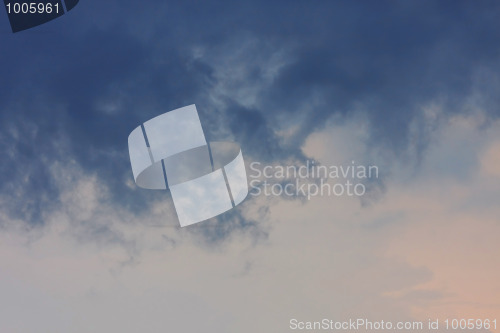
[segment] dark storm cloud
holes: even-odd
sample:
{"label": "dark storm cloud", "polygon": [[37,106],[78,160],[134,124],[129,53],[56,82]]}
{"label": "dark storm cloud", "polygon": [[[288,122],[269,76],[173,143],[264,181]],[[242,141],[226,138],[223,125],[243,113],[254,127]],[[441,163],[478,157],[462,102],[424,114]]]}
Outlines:
{"label": "dark storm cloud", "polygon": [[[418,108],[436,98],[443,97],[449,101],[446,110],[460,111],[458,107],[470,93],[472,77],[479,67],[485,67],[497,76],[499,69],[498,62],[500,34],[493,13],[498,13],[498,4],[482,2],[477,8],[470,3],[446,2],[433,3],[427,2],[414,2],[382,7],[378,2],[356,8],[341,8],[334,6],[310,20],[324,22],[323,28],[315,35],[302,39],[297,50],[297,60],[283,69],[268,97],[270,105],[280,105],[291,112],[302,112],[296,106],[316,92],[323,97],[322,102],[309,114],[298,138],[298,143],[317,126],[321,125],[328,116],[336,112],[345,113],[355,108],[360,102],[369,113],[374,124],[374,141],[382,140],[397,146],[405,141],[408,126]],[[488,112],[498,114],[498,110],[494,105]]]}
{"label": "dark storm cloud", "polygon": [[[475,3],[451,1],[431,2],[314,2],[296,1],[270,2],[171,2],[155,1],[141,2],[115,1],[105,2],[85,0],[68,15],[46,25],[18,34],[2,33],[0,81],[1,145],[14,153],[2,162],[1,189],[8,197],[17,187],[18,199],[8,206],[26,220],[41,220],[41,208],[58,196],[47,170],[51,160],[64,158],[54,143],[63,139],[66,152],[88,171],[97,173],[102,181],[109,185],[117,202],[135,210],[143,208],[152,194],[128,190],[124,180],[131,177],[127,151],[127,136],[138,124],[168,110],[194,103],[198,104],[201,115],[214,109],[208,96],[218,82],[211,61],[204,57],[194,58],[192,47],[205,47],[209,52],[240,36],[249,36],[275,44],[277,53],[282,46],[288,46],[290,61],[279,71],[268,89],[257,96],[258,106],[248,108],[235,97],[226,96],[225,107],[216,110],[220,123],[207,123],[208,137],[220,127],[226,127],[252,156],[266,160],[300,154],[300,146],[306,136],[323,125],[328,117],[336,113],[347,114],[360,104],[368,112],[373,124],[371,135],[373,144],[382,144],[398,149],[405,146],[408,126],[421,106],[437,98],[444,98],[448,112],[457,112],[472,88],[472,79],[479,69],[490,74],[484,78],[484,108],[495,118],[498,114],[498,91],[485,81],[497,77],[499,69],[500,31],[497,21],[500,6],[495,2],[484,1]],[[300,120],[299,130],[281,147],[273,130],[282,116]],[[263,78],[258,69],[249,71],[246,83],[258,84]],[[9,129],[15,128],[29,132],[31,127],[36,127],[36,132],[15,137]],[[244,67],[246,59],[259,56],[248,54],[240,60]],[[302,106],[308,103],[312,105],[305,115]],[[268,110],[282,110],[283,114],[274,114]]]}

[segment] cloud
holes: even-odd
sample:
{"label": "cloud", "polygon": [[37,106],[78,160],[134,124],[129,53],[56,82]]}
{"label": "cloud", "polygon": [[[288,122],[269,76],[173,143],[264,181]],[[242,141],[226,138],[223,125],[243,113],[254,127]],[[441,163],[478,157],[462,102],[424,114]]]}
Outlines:
{"label": "cloud", "polygon": [[[421,161],[411,165],[394,157],[383,165],[386,169],[386,191],[379,201],[359,211],[351,222],[369,230],[383,230],[385,244],[381,256],[400,260],[414,267],[426,268],[430,274],[427,280],[387,293],[400,300],[413,295],[407,304],[412,314],[420,318],[439,316],[443,317],[486,316],[494,317],[498,310],[498,291],[494,286],[500,274],[496,266],[490,264],[497,261],[498,243],[493,235],[498,234],[499,230],[497,205],[493,205],[492,198],[498,198],[500,185],[494,171],[499,167],[494,162],[500,124],[496,121],[491,123],[482,112],[468,115],[446,116],[436,125],[428,148],[420,159],[410,157],[409,161]],[[330,162],[332,158],[341,158],[346,155],[338,154],[336,149],[331,149],[332,155],[324,155],[323,145],[353,146],[352,137],[357,131],[352,129],[345,131],[352,140],[318,140],[304,146],[305,151],[321,161]],[[311,141],[322,136],[330,137],[332,132],[344,133],[333,125],[334,130],[327,129],[311,136]],[[422,303],[416,299],[416,295],[432,295]],[[353,157],[358,152],[354,148]]]}
{"label": "cloud", "polygon": [[[0,295],[1,330],[16,332],[65,331],[150,331],[285,332],[292,317],[308,320],[366,317],[375,320],[426,320],[430,317],[493,317],[498,311],[498,204],[498,39],[498,5],[426,2],[393,4],[349,3],[314,4],[297,2],[276,3],[260,2],[209,4],[110,1],[103,3],[82,2],[73,12],[31,33],[2,36],[0,95],[0,149],[4,154],[0,169]],[[369,199],[317,197],[309,201],[252,196],[231,212],[190,229],[179,229],[169,194],[141,190],[133,186],[125,139],[136,125],[168,110],[196,102],[209,140],[235,139],[241,145],[247,160],[273,164],[302,163],[307,157],[324,164],[359,162],[379,165],[382,174]]]}
{"label": "cloud", "polygon": [[[55,162],[49,168],[60,195],[60,205],[43,213],[47,225],[26,231],[10,217],[1,234],[0,258],[3,313],[8,314],[2,324],[3,329],[31,332],[39,329],[85,331],[92,329],[131,332],[142,330],[158,332],[168,329],[193,331],[201,329],[225,332],[287,331],[290,318],[310,320],[366,317],[375,320],[425,320],[439,316],[495,316],[499,292],[493,288],[499,276],[496,263],[498,224],[496,206],[482,201],[498,196],[498,182],[491,184],[491,173],[482,172],[498,139],[498,123],[486,123],[482,114],[444,117],[436,128],[428,149],[409,177],[406,165],[393,155],[384,165],[392,167],[386,180],[386,193],[377,201],[365,207],[354,197],[317,197],[305,202],[253,196],[235,210],[246,221],[256,221],[254,227],[233,229],[222,238],[206,239],[221,223],[213,221],[195,230],[174,228],[175,214],[167,197],[151,201],[150,210],[137,213],[114,205],[107,185],[73,161],[66,164]],[[311,134],[303,148],[305,155],[324,163],[342,159],[348,160],[369,151],[363,129],[370,123],[359,116],[340,120],[335,116],[324,130]],[[455,164],[458,151],[470,161],[466,166]],[[19,317],[21,307],[23,315],[33,319],[27,322]],[[443,174],[443,165],[456,170]],[[332,143],[344,148],[328,150]],[[258,230],[265,231],[266,237],[259,236]]]}

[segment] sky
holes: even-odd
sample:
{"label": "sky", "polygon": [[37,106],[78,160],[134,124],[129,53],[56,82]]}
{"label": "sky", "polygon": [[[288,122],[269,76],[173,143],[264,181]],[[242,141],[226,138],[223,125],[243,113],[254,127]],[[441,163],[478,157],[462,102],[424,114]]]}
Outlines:
{"label": "sky", "polygon": [[[494,1],[174,1],[82,0],[72,11],[40,27],[12,34],[6,14],[0,14],[0,204],[0,332],[289,332],[291,318],[307,321],[365,318],[375,321],[418,321],[481,318],[500,321],[500,93],[500,4]],[[236,141],[241,147],[247,167],[254,161],[266,165],[302,165],[310,160],[322,165],[361,164],[378,166],[380,174],[362,197],[337,196],[295,197],[252,195],[231,211],[197,225],[180,229],[170,192],[145,190],[135,186],[128,154],[127,137],[134,128],[157,115],[195,103],[208,141]]]}

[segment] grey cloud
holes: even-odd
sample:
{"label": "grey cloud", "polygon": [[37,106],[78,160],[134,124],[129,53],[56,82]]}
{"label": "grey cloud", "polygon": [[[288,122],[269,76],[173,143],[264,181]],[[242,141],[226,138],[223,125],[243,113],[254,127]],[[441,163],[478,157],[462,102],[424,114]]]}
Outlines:
{"label": "grey cloud", "polygon": [[[126,155],[126,137],[137,124],[168,110],[195,103],[207,121],[208,135],[216,136],[221,127],[256,159],[266,160],[302,157],[299,148],[310,133],[323,127],[325,120],[335,114],[347,116],[360,107],[367,111],[371,121],[370,142],[400,152],[409,145],[409,127],[413,119],[421,117],[419,111],[422,105],[439,98],[443,99],[445,112],[467,112],[461,106],[471,93],[479,94],[486,112],[494,118],[498,116],[496,86],[494,82],[499,70],[497,59],[500,35],[496,19],[500,7],[493,3],[441,2],[400,3],[338,2],[307,5],[301,2],[250,2],[240,5],[229,2],[217,4],[201,3],[173,3],[168,6],[153,1],[139,5],[125,2],[112,1],[102,5],[102,12],[96,11],[96,3],[88,2],[68,15],[33,32],[3,36],[5,51],[0,54],[0,60],[9,66],[1,69],[0,106],[3,133],[10,127],[37,126],[37,138],[23,139],[25,143],[3,140],[18,157],[4,163],[3,193],[9,192],[9,184],[20,182],[27,173],[32,175],[22,195],[26,201],[12,206],[30,221],[40,220],[40,207],[47,204],[39,198],[58,195],[45,173],[40,151],[49,159],[63,158],[50,148],[53,140],[64,140],[69,154],[89,172],[96,172],[101,180],[111,187],[116,204],[140,211],[147,206],[148,194],[132,192],[124,184],[131,174]],[[256,105],[250,106],[230,95],[218,106],[209,98],[218,84],[217,67],[211,54],[220,54],[222,60],[244,46],[249,37],[267,44],[261,49],[257,46],[225,66],[247,66],[236,87],[238,92],[266,81],[266,88],[255,92]],[[269,82],[257,64],[285,49],[286,61]],[[275,128],[297,125],[297,131],[285,140],[276,136]],[[427,143],[424,132],[416,138],[421,141],[420,150],[425,149]],[[205,55],[194,56],[192,50],[197,47],[205,48]],[[117,13],[108,19],[103,15],[110,12]],[[23,163],[29,172],[18,166]],[[286,118],[290,125],[280,123]]]}

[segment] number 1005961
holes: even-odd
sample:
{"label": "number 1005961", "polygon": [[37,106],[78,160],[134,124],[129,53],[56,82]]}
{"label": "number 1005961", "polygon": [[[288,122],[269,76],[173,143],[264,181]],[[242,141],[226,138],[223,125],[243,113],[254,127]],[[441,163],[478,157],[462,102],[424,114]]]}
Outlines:
{"label": "number 1005961", "polygon": [[29,2],[19,3],[10,3],[6,4],[8,14],[46,14],[59,13],[60,9],[59,3],[47,3]]}
{"label": "number 1005961", "polygon": [[491,330],[489,329],[497,330],[497,320],[495,319],[492,320],[488,319],[447,319],[444,321],[446,330],[468,330],[466,329],[472,330],[472,329],[476,330],[480,329]]}

